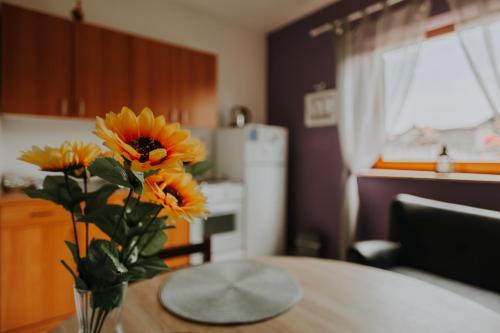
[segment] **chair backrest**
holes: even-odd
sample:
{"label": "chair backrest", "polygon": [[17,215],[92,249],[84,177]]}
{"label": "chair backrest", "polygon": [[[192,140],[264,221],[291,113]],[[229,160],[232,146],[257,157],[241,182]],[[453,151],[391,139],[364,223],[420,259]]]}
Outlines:
{"label": "chair backrest", "polygon": [[398,195],[393,203],[391,211],[391,240],[400,242],[402,246],[401,259],[401,264],[498,292],[500,292],[500,212],[453,204],[407,195]]}
{"label": "chair backrest", "polygon": [[182,246],[174,247],[165,249],[160,251],[157,255],[162,259],[168,259],[187,255],[199,253],[203,253],[203,262],[210,262],[211,258],[211,242],[210,237],[206,237],[202,243],[194,244],[190,244]]}

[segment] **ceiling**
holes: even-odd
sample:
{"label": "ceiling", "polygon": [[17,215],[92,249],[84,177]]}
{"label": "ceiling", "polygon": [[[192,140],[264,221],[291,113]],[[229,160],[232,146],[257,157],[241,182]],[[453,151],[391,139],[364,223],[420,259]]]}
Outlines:
{"label": "ceiling", "polygon": [[244,27],[262,32],[269,32],[287,24],[288,23],[317,10],[325,6],[340,1],[338,0],[172,0],[179,4],[224,20],[237,23]]}

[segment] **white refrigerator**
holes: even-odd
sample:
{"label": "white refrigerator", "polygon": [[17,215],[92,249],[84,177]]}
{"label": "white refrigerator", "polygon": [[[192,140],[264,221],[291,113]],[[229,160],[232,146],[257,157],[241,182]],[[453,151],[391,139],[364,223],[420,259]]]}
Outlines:
{"label": "white refrigerator", "polygon": [[215,142],[216,167],[217,173],[231,181],[244,183],[243,216],[244,247],[247,257],[283,254],[285,250],[286,226],[287,162],[288,133],[285,128],[258,124],[250,124],[242,128],[226,128],[217,130]]}

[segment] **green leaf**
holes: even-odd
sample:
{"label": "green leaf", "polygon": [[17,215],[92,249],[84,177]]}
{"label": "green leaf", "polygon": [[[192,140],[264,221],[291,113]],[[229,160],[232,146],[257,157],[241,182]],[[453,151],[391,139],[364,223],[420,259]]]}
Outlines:
{"label": "green leaf", "polygon": [[92,308],[100,308],[106,311],[110,311],[117,307],[122,303],[124,295],[123,290],[121,283],[119,283],[113,286],[105,286],[104,288],[100,288],[92,291],[92,295],[91,304]]}
{"label": "green leaf", "polygon": [[46,176],[43,183],[43,188],[49,191],[59,191],[64,188],[64,194],[68,195],[69,199],[68,190],[68,186],[71,194],[80,194],[80,199],[81,197],[82,191],[80,186],[75,180],[70,177],[67,178],[68,184],[66,186],[66,180],[64,176]]}
{"label": "green leaf", "polygon": [[144,187],[144,175],[142,172],[132,171],[131,169],[127,169],[127,174],[131,187],[136,194],[141,195],[143,191]]}
{"label": "green leaf", "polygon": [[197,162],[199,163],[185,165],[184,168],[186,172],[191,174],[193,177],[197,179],[203,177],[205,173],[209,171],[212,167],[212,166],[211,162],[207,161],[200,161],[202,162]]}
{"label": "green leaf", "polygon": [[88,286],[87,285],[81,278],[77,276],[68,264],[63,260],[61,260],[62,265],[68,270],[73,277],[75,281],[75,286],[77,289],[84,290],[88,290]]}
{"label": "green leaf", "polygon": [[148,232],[138,245],[138,247],[142,250],[140,254],[142,256],[147,256],[145,257],[151,256],[157,253],[164,248],[165,244],[167,241],[167,236],[164,231],[160,230],[159,232],[155,230],[154,234]]}
{"label": "green leaf", "polygon": [[[42,189],[27,191],[26,194],[32,198],[46,199],[64,207],[65,209],[78,215],[81,214],[80,204],[83,200],[84,196],[80,187],[76,181],[68,177],[68,184],[67,184],[64,176],[47,176],[44,180]],[[67,191],[69,186],[69,192]]]}
{"label": "green leaf", "polygon": [[119,187],[113,184],[106,184],[99,189],[93,192],[88,193],[87,197],[86,213],[92,212],[100,209],[105,206],[109,198]]}
{"label": "green leaf", "polygon": [[30,190],[26,191],[26,193],[30,198],[37,199],[42,199],[46,200],[51,201],[57,204],[62,205],[62,204],[59,197],[58,196],[46,191],[42,189],[39,189],[35,190]]}
{"label": "green leaf", "polygon": [[94,175],[99,177],[113,184],[118,185],[132,189],[136,194],[142,194],[144,183],[144,177],[142,172],[136,172],[131,170],[129,165],[123,166],[113,158],[106,157],[96,159],[89,167],[90,172]]}
{"label": "green leaf", "polygon": [[116,247],[110,241],[104,240],[92,240],[89,247],[88,259],[92,265],[91,274],[95,277],[107,281],[117,281],[120,276],[126,274],[128,270],[119,260],[119,253]]}
{"label": "green leaf", "polygon": [[[121,222],[120,219],[123,210],[123,206],[113,205],[105,205],[99,209],[91,212],[79,219],[82,222],[89,222],[94,224],[102,231],[111,238],[113,236],[118,244],[125,246],[127,242],[127,238],[129,237],[129,228],[126,222]],[[119,222],[120,224],[118,226],[114,235],[115,227]],[[125,220],[127,217],[125,214]]]}
{"label": "green leaf", "polygon": [[65,241],[65,242],[73,257],[75,264],[76,262],[77,266],[80,260],[80,259],[77,246],[73,243],[69,241]]}
{"label": "green leaf", "polygon": [[89,166],[89,170],[92,174],[101,178],[113,184],[131,188],[128,178],[127,173],[125,169],[119,162],[112,158],[106,157],[104,158],[98,158]]}
{"label": "green leaf", "polygon": [[155,276],[159,273],[165,271],[169,269],[163,260],[157,257],[150,257],[146,258],[141,258],[136,262],[132,265],[128,266],[129,270],[127,274],[128,281],[133,281],[143,279],[147,279],[151,278]]}
{"label": "green leaf", "polygon": [[125,263],[126,265],[132,263],[133,263],[138,260],[139,255],[138,250],[139,252],[138,246],[137,248],[136,244],[139,239],[139,236],[134,236],[128,241],[127,245],[122,252],[122,258],[126,258],[126,262]]}
{"label": "green leaf", "polygon": [[77,289],[84,290],[88,290],[88,287],[84,280],[79,277],[78,276],[75,280],[75,286]]}
{"label": "green leaf", "polygon": [[142,227],[154,218],[157,213],[163,207],[158,205],[146,202],[141,202],[134,198],[130,200],[129,207],[133,207],[132,208],[128,215],[128,223],[130,227],[137,227],[141,228]]}

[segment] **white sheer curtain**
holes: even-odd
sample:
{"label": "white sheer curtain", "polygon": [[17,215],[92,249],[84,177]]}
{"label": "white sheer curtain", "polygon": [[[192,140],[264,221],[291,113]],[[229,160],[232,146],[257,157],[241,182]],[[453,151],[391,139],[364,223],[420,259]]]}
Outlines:
{"label": "white sheer curtain", "polygon": [[[430,8],[430,0],[410,0],[405,6],[396,8],[386,6],[382,12],[375,17],[366,15],[360,21],[353,24],[346,24],[340,29],[336,29],[335,44],[336,52],[337,86],[339,98],[339,134],[344,166],[343,183],[343,201],[341,221],[340,254],[341,258],[345,258],[345,252],[356,233],[356,225],[359,202],[356,176],[362,171],[371,167],[379,157],[387,129],[394,124],[398,114],[402,108],[412,82],[421,43],[425,38],[425,24]],[[391,73],[393,77],[392,84],[385,87],[384,54],[393,48],[400,48],[404,55],[396,66],[390,66],[396,69]]]}
{"label": "white sheer curtain", "polygon": [[462,47],[481,88],[485,95],[492,109],[497,115],[500,114],[500,4],[500,0],[448,0]]}

